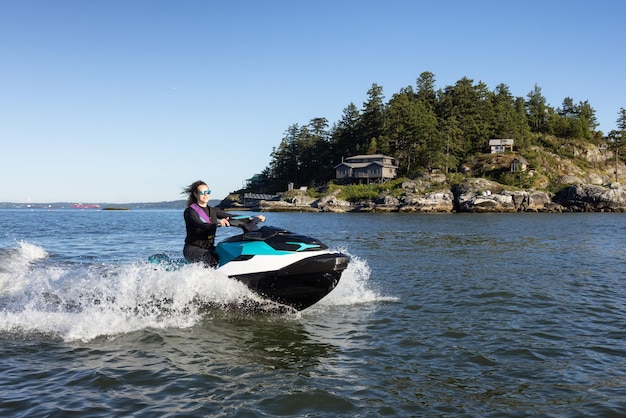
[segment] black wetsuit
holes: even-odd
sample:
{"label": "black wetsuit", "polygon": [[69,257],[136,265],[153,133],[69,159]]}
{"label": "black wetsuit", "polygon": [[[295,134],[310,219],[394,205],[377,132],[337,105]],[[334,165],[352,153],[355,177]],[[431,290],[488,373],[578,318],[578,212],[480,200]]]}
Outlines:
{"label": "black wetsuit", "polygon": [[191,207],[187,207],[184,212],[184,218],[186,226],[186,233],[185,244],[183,250],[183,254],[186,260],[190,262],[204,262],[207,266],[215,267],[218,263],[218,258],[215,252],[215,248],[214,244],[216,231],[219,219],[234,216],[220,209],[208,206],[199,208],[209,216],[210,223],[205,222],[196,211]]}

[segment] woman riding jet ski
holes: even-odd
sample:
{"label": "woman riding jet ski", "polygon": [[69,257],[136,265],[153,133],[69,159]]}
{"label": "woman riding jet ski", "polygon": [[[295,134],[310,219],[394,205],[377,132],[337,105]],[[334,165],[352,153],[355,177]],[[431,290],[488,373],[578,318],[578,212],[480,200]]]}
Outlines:
{"label": "woman riding jet ski", "polygon": [[[187,233],[183,254],[187,262],[202,262],[242,282],[255,292],[273,301],[301,310],[306,308],[317,302],[334,289],[348,264],[349,257],[341,253],[333,253],[321,242],[312,238],[295,234],[283,229],[272,227],[258,228],[257,222],[266,220],[264,216],[252,217],[239,217],[208,205],[211,191],[205,182],[198,180],[186,188],[183,193],[188,194],[187,207],[184,213]],[[214,246],[215,234],[217,226],[237,226],[243,229],[243,234],[226,239]],[[157,263],[167,259],[163,254],[150,257],[150,261]]]}
{"label": "woman riding jet ski", "polygon": [[[259,217],[235,216],[229,219],[229,224],[242,229],[243,233],[225,239],[216,245],[215,253],[219,260],[216,270],[241,282],[254,292],[270,300],[297,310],[302,310],[316,303],[333,290],[339,282],[342,272],[347,268],[350,258],[342,253],[329,251],[327,246],[318,240],[307,236],[293,233],[285,229],[269,226],[258,227]],[[149,257],[150,262],[176,268],[189,262],[184,259],[171,260],[166,254],[156,254]]]}

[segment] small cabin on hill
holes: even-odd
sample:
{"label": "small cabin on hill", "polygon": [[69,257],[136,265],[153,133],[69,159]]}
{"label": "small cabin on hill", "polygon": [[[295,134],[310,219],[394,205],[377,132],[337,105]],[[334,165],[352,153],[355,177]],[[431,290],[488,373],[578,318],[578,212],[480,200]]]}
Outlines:
{"label": "small cabin on hill", "polygon": [[513,139],[491,139],[489,141],[490,151],[492,154],[505,152],[507,149],[512,152],[513,151],[514,141]]}
{"label": "small cabin on hill", "polygon": [[336,180],[341,183],[362,182],[370,183],[383,182],[393,179],[397,177],[397,167],[395,164],[395,160],[391,157],[380,154],[375,154],[371,155],[358,155],[342,159],[342,162],[334,167],[336,172]]}
{"label": "small cabin on hill", "polygon": [[513,172],[523,172],[528,170],[529,164],[527,160],[525,158],[521,157],[516,157],[511,163],[510,167],[510,171]]}

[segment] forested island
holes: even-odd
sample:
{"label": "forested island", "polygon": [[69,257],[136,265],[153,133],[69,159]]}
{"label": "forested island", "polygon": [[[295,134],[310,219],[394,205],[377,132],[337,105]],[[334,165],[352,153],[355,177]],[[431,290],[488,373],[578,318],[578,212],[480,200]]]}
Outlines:
{"label": "forested island", "polygon": [[[559,108],[549,105],[536,84],[526,97],[514,97],[506,84],[500,84],[492,90],[485,84],[464,77],[452,85],[437,89],[433,72],[422,72],[416,81],[416,87],[408,86],[393,94],[386,103],[382,86],[373,83],[361,108],[351,102],[344,110],[341,119],[331,125],[325,117],[312,118],[307,125],[294,124],[288,127],[279,145],[273,149],[269,165],[249,182],[248,186],[230,196],[222,206],[234,205],[243,193],[280,194],[282,202],[303,198],[317,200],[330,195],[345,201],[354,209],[378,202],[389,202],[396,198],[398,204],[385,205],[401,210],[406,200],[430,193],[450,193],[454,202],[452,210],[463,210],[458,199],[464,189],[483,196],[543,193],[550,201],[563,195],[574,186],[604,187],[608,190],[621,190],[619,183],[624,178],[624,142],[626,138],[626,109],[616,110],[616,128],[605,134],[599,130],[594,109],[587,100],[578,101],[566,96]],[[334,168],[348,156],[373,154],[387,155],[395,158],[398,180],[387,184],[349,185],[337,183]],[[496,138],[512,139],[516,147],[495,155],[489,151],[489,141]],[[516,158],[525,162],[524,170],[513,171],[510,163]],[[525,199],[526,206],[517,205],[516,209],[532,207]],[[287,194],[288,183],[296,188]],[[581,205],[588,210],[594,210],[593,205]]]}

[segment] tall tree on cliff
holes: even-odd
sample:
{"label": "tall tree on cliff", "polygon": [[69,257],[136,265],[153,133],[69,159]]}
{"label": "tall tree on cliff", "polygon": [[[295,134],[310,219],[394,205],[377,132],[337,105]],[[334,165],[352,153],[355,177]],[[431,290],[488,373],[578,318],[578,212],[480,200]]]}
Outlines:
{"label": "tall tree on cliff", "polygon": [[[368,91],[368,99],[363,105],[363,109],[361,113],[361,117],[357,126],[357,139],[358,143],[357,152],[360,153],[369,153],[367,152],[382,153],[389,152],[388,145],[384,136],[384,123],[385,119],[384,115],[385,109],[383,90],[382,87],[374,83]],[[372,149],[371,144],[376,144],[376,149]]]}
{"label": "tall tree on cliff", "polygon": [[359,111],[354,103],[350,103],[343,111],[340,121],[336,123],[332,130],[331,136],[331,140],[333,155],[333,165],[339,164],[344,157],[358,155],[359,143],[357,136],[357,129],[361,116]]}
{"label": "tall tree on cliff", "polygon": [[398,165],[398,174],[406,177],[416,163],[417,157],[419,153],[419,140],[417,137],[417,132],[416,123],[417,117],[415,104],[416,100],[414,92],[410,88],[406,88],[399,93],[393,95],[388,104],[385,116],[385,124],[386,136],[389,140],[390,149],[389,154],[395,157]]}
{"label": "tall tree on cliff", "polygon": [[534,89],[526,95],[528,99],[526,102],[526,111],[530,128],[534,132],[547,132],[548,114],[549,112],[545,97],[541,94],[541,88],[535,83]]}
{"label": "tall tree on cliff", "polygon": [[618,113],[618,118],[616,121],[617,129],[610,131],[607,137],[609,148],[613,151],[615,168],[614,169],[615,181],[619,182],[618,171],[618,161],[624,161],[626,154],[626,109],[621,107]]}
{"label": "tall tree on cliff", "polygon": [[442,161],[441,157],[445,151],[441,141],[441,136],[437,130],[437,117],[429,104],[414,93],[410,87],[394,95],[387,106],[386,117],[386,136],[389,140],[391,154],[397,158],[399,175],[411,176],[421,169],[439,168]]}
{"label": "tall tree on cliff", "polygon": [[311,120],[306,128],[302,129],[299,138],[299,148],[298,159],[300,163],[299,168],[300,175],[299,182],[296,186],[313,186],[317,183],[322,182],[326,182],[334,178],[332,152],[332,148],[330,138],[328,120],[325,118],[315,118]]}
{"label": "tall tree on cliff", "polygon": [[422,72],[416,82],[417,88],[416,96],[418,100],[427,105],[430,106],[432,110],[436,109],[438,103],[438,99],[437,94],[435,90],[435,75],[430,72]]}
{"label": "tall tree on cliff", "polygon": [[583,101],[585,102],[580,101],[576,108],[576,113],[580,122],[582,131],[580,137],[586,139],[592,139],[599,125],[596,117],[595,110],[591,106],[587,100]]}
{"label": "tall tree on cliff", "polygon": [[616,120],[617,130],[621,137],[626,139],[626,109],[621,107],[618,113],[618,119]]}
{"label": "tall tree on cliff", "polygon": [[269,172],[264,172],[264,177],[267,177],[266,191],[271,193],[286,190],[288,182],[292,182],[297,185],[299,181],[299,158],[300,146],[299,139],[302,133],[302,128],[297,124],[293,124],[288,128],[283,137],[279,146],[272,151]]}

